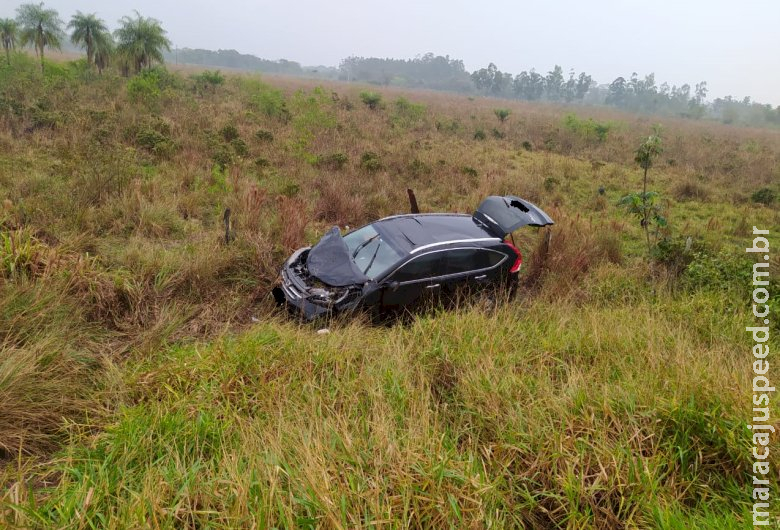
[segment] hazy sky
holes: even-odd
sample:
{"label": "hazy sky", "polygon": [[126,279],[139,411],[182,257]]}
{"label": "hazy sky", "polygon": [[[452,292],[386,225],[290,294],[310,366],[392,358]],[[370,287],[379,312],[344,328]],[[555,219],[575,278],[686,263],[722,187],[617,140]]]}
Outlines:
{"label": "hazy sky", "polygon": [[[682,84],[708,80],[709,99],[730,94],[739,97],[750,95],[756,101],[780,105],[780,0],[659,0],[655,1],[621,0],[500,1],[494,0],[416,0],[275,1],[137,0],[119,3],[106,0],[48,0],[45,5],[57,9],[66,22],[75,11],[96,12],[114,29],[118,18],[136,9],[143,15],[160,19],[176,47],[231,49],[269,59],[285,58],[307,65],[337,65],[341,59],[350,55],[409,58],[429,52],[463,60],[470,71],[494,62],[502,71],[515,73],[535,67],[540,72],[548,72],[555,64],[591,74],[598,83],[608,83],[620,75],[655,73],[657,83]],[[19,0],[0,0],[0,16],[14,16]]]}

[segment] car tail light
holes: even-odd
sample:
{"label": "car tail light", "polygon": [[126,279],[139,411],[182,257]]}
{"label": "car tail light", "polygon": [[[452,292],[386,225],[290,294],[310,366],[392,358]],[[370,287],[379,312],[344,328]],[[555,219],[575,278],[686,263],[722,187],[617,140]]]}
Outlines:
{"label": "car tail light", "polygon": [[517,258],[512,266],[509,271],[509,274],[516,273],[520,270],[522,263],[522,254],[516,246],[509,242],[504,242],[517,254]]}

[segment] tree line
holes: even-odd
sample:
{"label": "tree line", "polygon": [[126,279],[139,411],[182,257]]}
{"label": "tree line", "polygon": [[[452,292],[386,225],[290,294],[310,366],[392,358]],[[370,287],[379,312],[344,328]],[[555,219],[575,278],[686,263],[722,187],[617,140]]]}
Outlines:
{"label": "tree line", "polygon": [[618,77],[608,85],[598,83],[585,71],[577,74],[572,70],[565,76],[562,66],[556,65],[548,73],[540,73],[533,69],[515,75],[502,71],[492,62],[485,67],[468,74],[461,61],[426,53],[422,58],[405,61],[390,59],[351,57],[341,62],[339,78],[343,80],[410,87],[423,87],[520,100],[594,104],[611,106],[634,112],[661,114],[691,118],[711,118],[727,123],[737,123],[757,125],[780,125],[780,107],[753,102],[749,97],[740,99],[729,96],[710,102],[706,100],[708,89],[706,81],[678,86],[662,83],[658,86],[653,73],[640,77],[637,73]]}
{"label": "tree line", "polygon": [[[492,62],[486,67],[468,73],[462,60],[428,53],[412,60],[350,56],[341,61],[338,69],[328,67],[306,68],[296,62],[284,60],[272,61],[230,50],[217,51],[184,49],[177,51],[178,59],[186,63],[239,68],[271,73],[331,78],[372,84],[443,90],[525,100],[608,105],[635,112],[645,112],[695,118],[713,118],[723,122],[757,125],[780,125],[780,108],[730,96],[707,102],[707,82],[702,81],[694,85],[671,86],[667,83],[657,84],[653,73],[640,78],[637,73],[617,78],[608,85],[600,85],[584,71],[577,75],[572,69],[566,77],[562,67],[557,65],[547,73],[540,73],[533,69],[515,75],[502,71]],[[55,9],[48,9],[41,3],[19,5],[16,18],[0,19],[0,40],[10,65],[12,51],[18,46],[33,46],[44,70],[44,55],[47,49],[60,49],[68,29],[71,42],[85,50],[88,69],[96,68],[100,74],[112,63],[124,75],[135,73],[171,58],[171,43],[159,20],[141,16],[137,11],[119,20],[119,27],[111,33],[104,21],[95,14],[75,13],[66,26]]]}
{"label": "tree line", "polygon": [[67,38],[66,29],[70,31],[69,35],[71,42],[85,50],[88,69],[96,68],[100,74],[113,61],[125,76],[131,71],[137,73],[144,69],[163,62],[163,50],[170,50],[171,44],[159,20],[141,16],[136,10],[134,16],[126,16],[119,20],[119,26],[114,32],[110,32],[105,22],[94,13],[88,14],[77,11],[66,26],[55,9],[45,8],[43,4],[21,4],[16,11],[17,15],[15,19],[8,18],[0,19],[0,36],[8,64],[12,63],[10,53],[18,46],[32,46],[40,62],[42,73],[45,67],[44,57],[47,48],[61,50],[63,41]]}

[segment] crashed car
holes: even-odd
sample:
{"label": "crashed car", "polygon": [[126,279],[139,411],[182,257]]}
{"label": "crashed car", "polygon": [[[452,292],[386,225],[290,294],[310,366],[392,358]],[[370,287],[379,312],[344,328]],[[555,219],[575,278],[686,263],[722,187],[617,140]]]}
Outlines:
{"label": "crashed car", "polygon": [[483,201],[473,215],[437,213],[396,215],[375,221],[342,236],[337,227],[333,227],[316,245],[296,250],[284,264],[281,271],[281,284],[272,290],[276,301],[307,320],[364,308],[376,314],[406,310],[463,292],[482,291],[489,287],[511,289],[515,286],[522,261],[521,253],[506,237],[522,226],[542,227],[554,224],[553,220],[536,205],[516,196],[490,196]]}

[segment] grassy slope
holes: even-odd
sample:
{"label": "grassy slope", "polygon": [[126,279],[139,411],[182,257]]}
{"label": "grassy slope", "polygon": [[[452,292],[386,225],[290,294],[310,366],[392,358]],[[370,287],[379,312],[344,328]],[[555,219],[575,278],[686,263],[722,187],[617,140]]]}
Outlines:
{"label": "grassy slope", "polygon": [[[300,80],[273,80],[279,91],[250,77],[229,79],[225,86],[199,93],[183,78],[163,79],[159,93],[128,94],[123,80],[110,77],[85,84],[71,68],[54,65],[43,87],[20,57],[14,71],[5,68],[0,163],[4,244],[0,296],[0,445],[5,457],[1,516],[11,525],[99,527],[263,526],[394,526],[593,527],[736,528],[745,526],[749,501],[748,361],[745,263],[740,260],[752,223],[768,229],[780,225],[777,207],[758,207],[747,199],[758,188],[778,185],[779,134],[681,121],[665,122],[665,157],[651,173],[653,187],[663,192],[674,237],[691,237],[705,251],[683,275],[642,264],[643,239],[636,225],[614,206],[619,197],[639,187],[639,173],[632,165],[632,149],[649,130],[649,120],[590,108],[575,111],[614,124],[605,142],[565,127],[561,109],[512,103],[509,123],[499,125],[491,110],[506,103],[430,93],[384,92],[386,107],[375,112],[363,107],[353,86],[335,84],[320,91]],[[541,238],[532,231],[518,235],[526,256],[527,287],[519,301],[492,313],[469,307],[386,329],[339,322],[327,337],[270,316],[263,295],[287,251],[319,236],[331,223],[354,225],[404,209],[406,186],[413,186],[424,209],[468,211],[487,193],[517,193],[538,202],[558,220],[547,258],[537,252]],[[229,247],[219,243],[223,208],[233,210],[235,240]],[[393,103],[400,94],[426,107],[416,110]],[[253,314],[265,321],[239,333],[224,330],[244,328]],[[376,152],[379,168],[360,162],[366,152]],[[225,172],[215,169],[214,158],[231,156]],[[231,124],[246,145],[228,142]]]}

